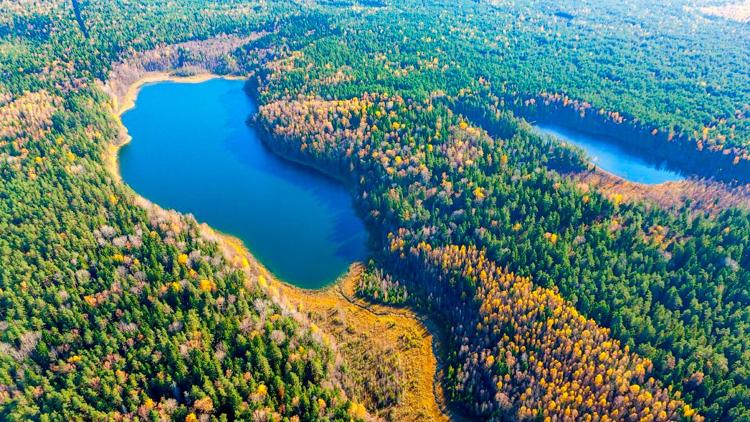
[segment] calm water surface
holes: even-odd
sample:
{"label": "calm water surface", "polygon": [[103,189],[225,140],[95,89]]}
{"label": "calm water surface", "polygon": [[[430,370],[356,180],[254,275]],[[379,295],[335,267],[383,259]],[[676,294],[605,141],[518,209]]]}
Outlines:
{"label": "calm water surface", "polygon": [[650,162],[634,153],[621,147],[614,140],[587,134],[555,125],[541,125],[534,125],[540,133],[553,136],[570,144],[576,145],[584,150],[594,164],[606,171],[630,181],[645,184],[656,184],[671,181],[684,180],[683,176],[658,164]]}
{"label": "calm water surface", "polygon": [[260,261],[280,278],[304,288],[321,288],[346,271],[349,264],[366,256],[366,232],[360,219],[356,216],[349,194],[341,184],[318,173],[281,159],[266,149],[253,129],[247,126],[246,119],[256,111],[256,106],[243,90],[243,81],[215,79],[196,84],[163,82],[143,86],[134,107],[121,117],[133,141],[121,149],[119,158],[122,177],[135,191],[163,207],[194,214],[197,220],[240,238]]}

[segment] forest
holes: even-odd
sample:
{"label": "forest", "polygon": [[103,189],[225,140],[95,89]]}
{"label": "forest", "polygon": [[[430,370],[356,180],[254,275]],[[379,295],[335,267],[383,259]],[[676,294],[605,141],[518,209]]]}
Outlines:
{"label": "forest", "polygon": [[161,47],[229,36],[243,44],[218,57],[192,57],[179,48],[177,61],[211,62],[212,72],[247,76],[247,92],[261,105],[250,123],[262,129],[269,149],[343,180],[367,226],[374,252],[358,288],[366,300],[417,309],[449,328],[443,387],[462,414],[478,420],[750,420],[750,213],[742,207],[705,210],[688,198],[679,206],[663,207],[575,179],[592,170],[584,152],[534,132],[528,122],[550,121],[601,132],[648,151],[689,175],[696,186],[718,183],[733,188],[750,183],[750,26],[704,14],[687,0],[578,2],[573,6],[551,1],[243,1],[0,1],[0,420],[148,419],[153,420],[361,420],[376,410],[357,402],[334,364],[337,352],[317,326],[269,296],[264,278],[247,263],[230,260],[192,217],[144,205],[107,170],[103,155],[121,134],[104,86],[118,62]]}

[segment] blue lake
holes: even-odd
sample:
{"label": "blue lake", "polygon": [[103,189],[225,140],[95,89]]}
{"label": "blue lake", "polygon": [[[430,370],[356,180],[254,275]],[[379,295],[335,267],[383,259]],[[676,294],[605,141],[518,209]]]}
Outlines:
{"label": "blue lake", "polygon": [[135,107],[123,114],[122,120],[132,138],[131,142],[120,150],[119,161],[123,180],[141,195],[163,207],[193,214],[199,222],[205,222],[218,230],[239,237],[257,258],[279,278],[303,288],[320,288],[332,282],[347,270],[350,264],[367,256],[367,234],[362,222],[355,213],[350,195],[342,184],[317,172],[279,158],[264,146],[255,130],[246,124],[247,118],[256,112],[256,106],[243,90],[244,81],[213,79],[202,83],[160,82],[144,86],[139,93]]}
{"label": "blue lake", "polygon": [[540,133],[552,136],[560,140],[579,147],[584,150],[593,164],[606,171],[629,181],[644,184],[657,184],[666,182],[683,180],[685,177],[678,173],[668,169],[662,164],[654,163],[619,145],[616,140],[592,135],[555,125],[544,125],[540,124],[533,127]]}

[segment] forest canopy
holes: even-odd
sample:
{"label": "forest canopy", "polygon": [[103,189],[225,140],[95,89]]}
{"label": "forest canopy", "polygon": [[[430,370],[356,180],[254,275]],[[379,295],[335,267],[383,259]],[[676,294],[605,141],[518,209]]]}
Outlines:
{"label": "forest canopy", "polygon": [[[677,166],[699,186],[708,178],[733,188],[750,180],[750,26],[712,16],[686,0],[581,1],[569,6],[550,0],[514,1],[206,1],[0,0],[0,420],[133,418],[195,420],[346,420],[367,418],[367,409],[350,397],[337,380],[336,352],[316,326],[272,299],[262,275],[246,263],[231,260],[193,218],[145,205],[105,167],[105,151],[120,141],[119,124],[104,86],[124,60],[140,60],[138,72],[200,65],[212,72],[247,76],[247,90],[261,106],[253,120],[273,152],[344,180],[369,230],[375,252],[359,293],[367,299],[417,308],[449,327],[443,383],[451,402],[470,417],[483,419],[606,418],[617,420],[750,420],[750,215],[742,207],[706,211],[689,205],[665,208],[579,181],[573,176],[592,171],[584,152],[533,132],[527,121],[552,121],[578,128],[595,127]],[[226,52],[196,54],[191,42],[233,40]]]}

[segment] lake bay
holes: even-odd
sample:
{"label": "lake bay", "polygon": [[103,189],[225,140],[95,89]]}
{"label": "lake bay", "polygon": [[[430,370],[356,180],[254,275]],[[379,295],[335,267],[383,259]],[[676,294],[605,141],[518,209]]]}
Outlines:
{"label": "lake bay", "polygon": [[578,147],[584,150],[591,162],[605,171],[632,182],[644,184],[657,184],[672,181],[677,181],[685,179],[682,175],[665,167],[664,163],[657,163],[640,156],[636,153],[619,145],[615,139],[590,134],[556,125],[550,125],[538,124],[533,127],[541,134],[554,137],[561,141]]}
{"label": "lake bay", "polygon": [[239,80],[214,79],[199,83],[162,82],[145,85],[139,93],[135,107],[123,114],[122,120],[132,138],[131,142],[122,148],[119,155],[120,171],[124,181],[142,196],[164,207],[193,214],[197,220],[241,239],[252,253],[279,278],[303,288],[319,288],[329,284],[346,271],[350,264],[367,256],[367,235],[362,222],[355,213],[350,195],[342,184],[318,172],[280,158],[265,147],[255,129],[247,125],[247,119],[258,109],[253,101],[243,90],[244,82]]}

